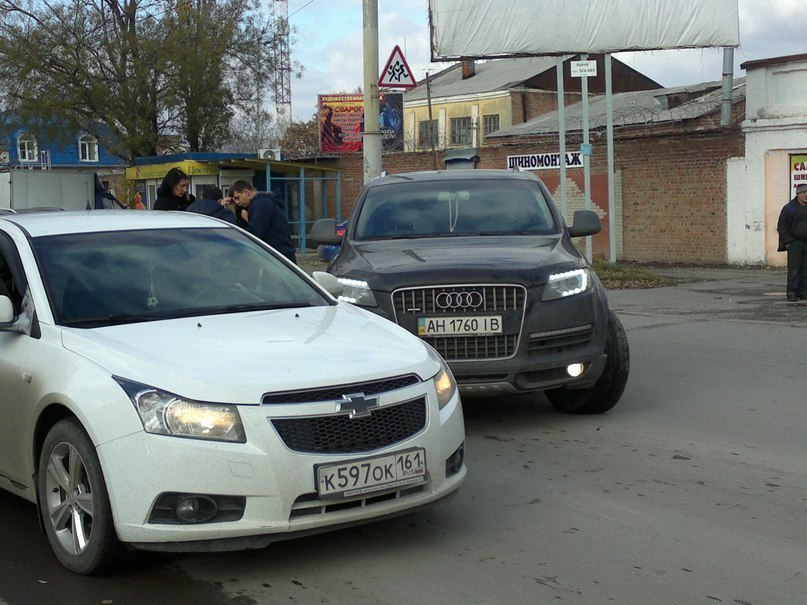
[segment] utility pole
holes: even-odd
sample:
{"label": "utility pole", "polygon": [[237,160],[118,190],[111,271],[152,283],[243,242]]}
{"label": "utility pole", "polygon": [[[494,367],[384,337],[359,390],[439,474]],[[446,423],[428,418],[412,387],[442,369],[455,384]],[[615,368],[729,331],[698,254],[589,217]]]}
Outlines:
{"label": "utility pole", "polygon": [[378,0],[363,0],[363,36],[364,86],[364,126],[363,145],[364,183],[381,174],[382,136],[379,125],[379,115],[380,109],[378,83]]}

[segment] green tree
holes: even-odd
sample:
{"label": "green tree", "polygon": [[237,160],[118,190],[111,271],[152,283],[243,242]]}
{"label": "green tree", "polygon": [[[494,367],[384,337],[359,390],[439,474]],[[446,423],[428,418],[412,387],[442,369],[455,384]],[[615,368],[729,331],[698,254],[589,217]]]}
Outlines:
{"label": "green tree", "polygon": [[[263,42],[268,25],[260,12],[258,0],[52,0],[0,0],[0,98],[4,109],[31,130],[65,134],[81,130],[97,135],[109,149],[125,158],[156,154],[165,149],[213,150],[230,137],[229,126],[233,111],[254,101],[257,79],[266,88],[272,77],[270,49]],[[251,86],[238,86],[246,78]]]}

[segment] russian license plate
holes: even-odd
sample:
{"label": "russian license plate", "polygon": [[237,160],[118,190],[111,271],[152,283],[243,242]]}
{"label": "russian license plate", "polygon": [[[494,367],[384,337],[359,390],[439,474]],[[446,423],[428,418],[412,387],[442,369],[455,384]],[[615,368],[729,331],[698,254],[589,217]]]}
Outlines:
{"label": "russian license plate", "polygon": [[503,327],[502,316],[445,316],[441,317],[418,317],[418,336],[482,336],[502,333]]}
{"label": "russian license plate", "polygon": [[339,464],[315,465],[317,490],[320,497],[350,497],[422,482],[426,474],[426,462],[425,451],[422,447],[387,455],[344,462]]}

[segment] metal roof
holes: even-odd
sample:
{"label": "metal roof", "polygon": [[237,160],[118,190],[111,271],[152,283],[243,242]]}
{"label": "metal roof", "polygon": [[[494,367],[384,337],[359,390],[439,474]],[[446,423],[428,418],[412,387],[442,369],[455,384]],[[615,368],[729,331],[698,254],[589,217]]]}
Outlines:
{"label": "metal roof", "polygon": [[[722,81],[714,81],[693,85],[651,90],[619,93],[612,95],[614,127],[677,122],[699,118],[720,109],[722,93]],[[485,136],[490,139],[505,137],[539,135],[557,133],[559,129],[558,111],[551,111],[526,122],[514,125]],[[607,123],[606,98],[603,94],[589,98],[589,126],[591,130],[604,129]],[[565,106],[565,127],[567,132],[582,130],[583,102]],[[745,98],[745,78],[735,78],[733,84],[732,101],[736,102]],[[668,109],[672,99],[683,96],[691,98]]]}
{"label": "metal roof", "polygon": [[[436,74],[431,77],[431,96],[433,100],[438,98],[485,93],[500,90],[507,90],[551,69],[555,69],[557,58],[547,56],[491,60],[482,62],[475,60],[475,76],[462,80],[462,64],[458,63]],[[404,103],[427,99],[426,81],[422,81],[416,89],[404,93]]]}

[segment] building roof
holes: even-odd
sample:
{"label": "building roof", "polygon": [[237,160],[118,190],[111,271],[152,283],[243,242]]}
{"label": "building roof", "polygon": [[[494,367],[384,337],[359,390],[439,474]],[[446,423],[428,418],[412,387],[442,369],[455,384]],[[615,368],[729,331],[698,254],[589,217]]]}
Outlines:
{"label": "building roof", "polygon": [[[475,76],[462,80],[462,63],[455,64],[436,74],[431,77],[431,99],[477,94],[507,89],[517,86],[539,74],[556,68],[556,57],[527,57],[521,58],[501,59],[475,62]],[[427,88],[424,81],[415,89],[405,93],[404,103],[427,99]]]}
{"label": "building roof", "polygon": [[796,54],[794,55],[789,55],[755,60],[751,60],[744,62],[740,65],[741,69],[749,70],[768,66],[774,64],[794,62],[807,60],[807,54]]}
{"label": "building roof", "polygon": [[[614,128],[620,127],[676,122],[699,118],[720,109],[722,97],[722,81],[714,81],[692,85],[651,90],[612,94],[612,111]],[[518,136],[533,136],[557,133],[559,129],[558,111],[552,111],[525,122],[485,135],[489,139]],[[603,129],[607,126],[606,98],[603,94],[589,98],[589,126],[591,130]],[[582,130],[583,118],[583,102],[565,106],[565,127],[567,132]],[[733,84],[732,99],[735,103],[745,98],[745,78],[735,78]]]}

